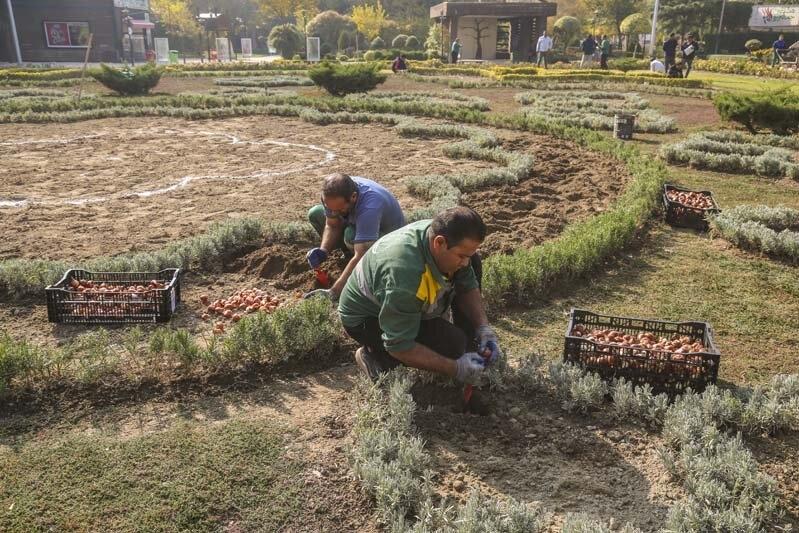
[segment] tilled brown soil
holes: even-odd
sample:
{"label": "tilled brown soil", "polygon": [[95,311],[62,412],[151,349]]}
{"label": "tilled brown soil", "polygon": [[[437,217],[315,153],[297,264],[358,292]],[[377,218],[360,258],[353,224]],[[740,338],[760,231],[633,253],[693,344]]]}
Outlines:
{"label": "tilled brown soil", "polygon": [[587,151],[573,143],[543,136],[514,134],[514,139],[502,143],[506,149],[534,154],[535,160],[534,170],[531,176],[515,185],[508,185],[464,194],[463,202],[479,212],[488,226],[489,234],[480,250],[485,256],[496,253],[509,254],[520,248],[528,248],[555,237],[569,224],[606,210],[631,178],[623,164],[598,153]]}
{"label": "tilled brown soil", "polygon": [[636,427],[620,426],[603,412],[587,416],[566,414],[546,393],[526,394],[516,390],[507,393],[485,392],[484,399],[492,414],[484,417],[462,413],[461,389],[418,386],[414,396],[419,406],[415,422],[434,459],[434,469],[438,472],[437,493],[452,500],[463,501],[473,488],[494,497],[510,496],[520,501],[537,504],[554,513],[554,531],[558,531],[567,513],[584,513],[594,519],[607,522],[611,517],[618,526],[628,522],[645,531],[660,530],[671,503],[683,497],[683,490],[671,480],[655,451],[661,443],[659,436]]}

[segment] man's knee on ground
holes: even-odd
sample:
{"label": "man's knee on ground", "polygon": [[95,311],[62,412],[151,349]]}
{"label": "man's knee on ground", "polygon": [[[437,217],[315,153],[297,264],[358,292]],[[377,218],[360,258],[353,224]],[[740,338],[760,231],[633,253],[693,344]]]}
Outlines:
{"label": "man's knee on ground", "polygon": [[354,243],[353,241],[355,237],[355,226],[347,226],[344,231],[343,236],[343,241],[344,245],[350,252],[354,252]]}
{"label": "man's knee on ground", "polygon": [[321,235],[324,229],[326,223],[326,219],[324,206],[318,204],[309,209],[308,214],[308,220],[317,232]]}

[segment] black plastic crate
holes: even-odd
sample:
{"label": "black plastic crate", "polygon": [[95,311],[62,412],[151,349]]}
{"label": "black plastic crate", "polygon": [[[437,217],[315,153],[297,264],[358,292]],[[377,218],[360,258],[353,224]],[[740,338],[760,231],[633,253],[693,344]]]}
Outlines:
{"label": "black plastic crate", "polygon": [[[68,270],[59,282],[45,289],[49,322],[79,324],[146,323],[167,323],[180,302],[180,269],[167,269],[154,273],[110,272],[93,272],[77,269]],[[90,293],[73,291],[70,284],[71,279],[120,285],[124,287],[146,285],[153,279],[166,284],[165,289],[150,289],[143,293]]]}
{"label": "black plastic crate", "polygon": [[[580,309],[572,309],[566,333],[563,360],[595,372],[605,379],[622,378],[637,385],[650,384],[656,393],[663,392],[673,395],[684,392],[688,388],[701,393],[708,384],[716,383],[720,361],[720,354],[714,343],[711,325],[704,322],[674,322],[603,315]],[[599,343],[573,334],[574,326],[581,324],[590,329],[608,329],[633,335],[644,332],[664,337],[687,336],[701,341],[705,351],[687,354],[678,354],[663,350],[608,345]]]}
{"label": "black plastic crate", "polygon": [[[707,215],[713,213],[719,213],[720,209],[711,191],[700,191],[684,188],[669,184],[664,184],[663,201],[666,221],[673,226],[689,228],[704,232],[708,230],[708,226]],[[670,200],[667,194],[670,191],[685,192],[697,192],[709,197],[714,207],[706,209],[701,209],[692,207]]]}

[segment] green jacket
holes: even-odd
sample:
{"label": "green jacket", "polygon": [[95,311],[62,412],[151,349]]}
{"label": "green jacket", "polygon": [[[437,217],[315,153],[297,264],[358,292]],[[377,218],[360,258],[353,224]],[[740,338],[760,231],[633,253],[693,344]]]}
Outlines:
{"label": "green jacket", "polygon": [[609,54],[611,50],[611,44],[609,40],[607,39],[603,39],[600,45],[601,53],[605,54]]}
{"label": "green jacket", "polygon": [[408,225],[381,238],[372,246],[361,260],[347,282],[340,297],[338,310],[343,324],[348,327],[357,327],[370,318],[378,318],[383,335],[384,347],[389,351],[404,351],[412,348],[418,335],[421,320],[439,317],[448,311],[457,291],[461,292],[479,288],[472,266],[461,269],[450,279],[446,278],[436,266],[429,248],[428,230],[432,220],[423,220]]}

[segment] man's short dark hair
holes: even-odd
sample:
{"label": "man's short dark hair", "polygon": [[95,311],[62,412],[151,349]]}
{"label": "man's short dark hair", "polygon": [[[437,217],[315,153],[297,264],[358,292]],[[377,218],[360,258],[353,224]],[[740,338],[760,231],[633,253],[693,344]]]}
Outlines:
{"label": "man's short dark hair", "polygon": [[343,198],[348,200],[357,190],[357,185],[350,176],[342,173],[336,173],[325,177],[322,194],[324,198],[335,197]]}
{"label": "man's short dark hair", "polygon": [[479,214],[471,208],[460,206],[447,209],[437,214],[432,222],[431,227],[434,236],[444,236],[447,241],[448,249],[458,245],[466,238],[481,242],[485,240],[487,230],[485,224]]}
{"label": "man's short dark hair", "polygon": [[677,35],[673,32],[671,33],[670,34],[670,38],[676,37],[674,36]]}

